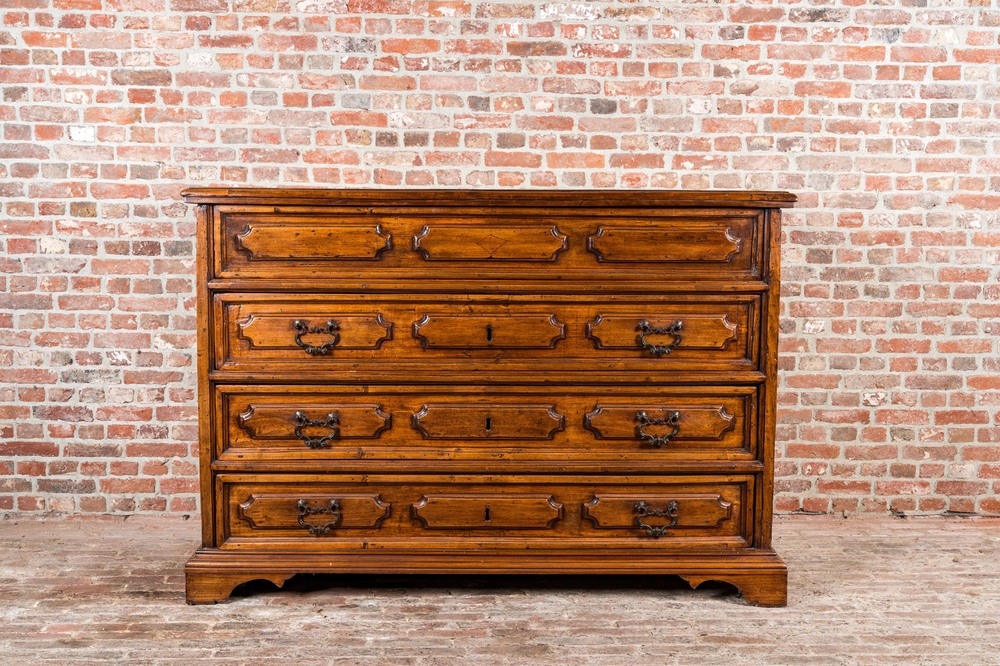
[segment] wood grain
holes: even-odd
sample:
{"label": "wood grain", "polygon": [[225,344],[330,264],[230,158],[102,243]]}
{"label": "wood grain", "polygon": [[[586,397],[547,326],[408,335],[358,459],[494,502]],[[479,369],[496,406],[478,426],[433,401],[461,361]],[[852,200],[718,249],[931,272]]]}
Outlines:
{"label": "wood grain", "polygon": [[412,249],[419,252],[425,261],[440,261],[555,262],[561,252],[568,248],[568,239],[555,225],[547,229],[543,225],[501,224],[495,225],[424,225],[412,238]]}
{"label": "wood grain", "polygon": [[552,279],[554,271],[561,280],[616,282],[638,276],[659,281],[682,282],[694,277],[699,279],[748,280],[761,277],[762,221],[765,211],[752,208],[707,208],[701,209],[647,208],[624,217],[619,209],[592,209],[586,216],[555,209],[449,211],[430,216],[426,210],[305,208],[254,206],[214,206],[214,239],[220,250],[214,262],[214,277],[250,279],[280,278],[340,281],[360,277],[402,279],[447,280],[457,272],[466,279]]}
{"label": "wood grain", "polygon": [[[362,538],[370,550],[458,548],[503,549],[608,547],[663,550],[734,549],[747,546],[752,540],[751,507],[755,477],[743,475],[665,476],[511,476],[455,475],[451,477],[398,475],[280,475],[220,474],[217,478],[217,492],[225,506],[220,517],[220,547],[229,549],[284,548],[331,551],[352,550]],[[666,536],[654,538],[636,524],[635,504],[643,500],[656,508],[677,501],[679,522]],[[317,508],[336,500],[341,507],[342,519],[325,534],[315,535],[299,522],[296,505],[302,500]],[[318,513],[303,522],[322,525],[331,515]]]}
{"label": "wood grain", "polygon": [[[291,374],[293,378],[329,376],[350,370],[354,379],[374,383],[390,380],[393,368],[419,368],[420,377],[432,373],[467,373],[495,368],[500,360],[505,371],[534,376],[576,370],[615,372],[676,373],[677,369],[702,372],[759,371],[759,296],[647,297],[641,305],[629,305],[619,298],[522,296],[461,298],[374,295],[362,298],[346,295],[282,296],[252,293],[226,293],[215,296],[216,370]],[[638,325],[645,320],[655,325],[684,322],[683,341],[667,356],[653,356],[640,344]],[[311,355],[296,341],[296,321],[320,328],[332,321],[338,325],[339,339],[327,354]],[[301,341],[320,346],[332,337],[319,333],[301,337]],[[657,345],[671,340],[670,336],[648,336]],[[393,333],[397,327],[411,335]]]}
{"label": "wood grain", "polygon": [[[756,459],[760,394],[755,386],[638,389],[632,388],[537,387],[502,391],[495,387],[454,387],[454,393],[428,386],[392,386],[356,393],[347,388],[304,386],[299,387],[222,385],[216,388],[215,407],[218,424],[216,459],[226,461],[304,461],[364,459],[373,470],[416,460],[533,461],[537,466],[602,465],[617,461],[659,468],[682,461],[698,462],[748,460]],[[676,410],[680,415],[678,434],[668,446],[653,449],[636,432],[636,414],[642,410],[654,418]],[[339,419],[337,437],[324,449],[308,449],[295,434],[296,414],[301,412],[314,421],[335,413]],[[321,436],[329,433],[321,428],[305,429],[304,435]]]}
{"label": "wood grain", "polygon": [[547,573],[678,574],[694,587],[709,579],[736,584],[750,604],[783,605],[788,571],[771,548],[779,284],[780,210],[796,199],[784,192],[350,190],[197,188],[184,191],[185,200],[198,204],[198,375],[203,545],[185,567],[189,603],[224,601],[236,584],[259,577],[280,584],[298,572]]}

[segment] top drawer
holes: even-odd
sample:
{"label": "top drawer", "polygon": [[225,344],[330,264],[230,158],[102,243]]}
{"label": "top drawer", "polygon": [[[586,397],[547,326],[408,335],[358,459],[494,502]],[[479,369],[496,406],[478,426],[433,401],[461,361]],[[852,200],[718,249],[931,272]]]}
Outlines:
{"label": "top drawer", "polygon": [[601,209],[558,210],[530,209],[458,209],[370,208],[366,210],[333,207],[220,205],[213,207],[211,220],[215,242],[213,277],[224,279],[385,279],[535,280],[608,282],[639,281],[745,281],[762,279],[765,211],[749,208]]}

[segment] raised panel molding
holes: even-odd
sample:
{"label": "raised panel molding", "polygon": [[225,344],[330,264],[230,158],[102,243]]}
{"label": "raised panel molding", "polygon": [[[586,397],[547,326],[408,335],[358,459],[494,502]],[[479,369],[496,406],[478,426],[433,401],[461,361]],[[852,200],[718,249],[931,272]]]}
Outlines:
{"label": "raised panel molding", "polygon": [[255,530],[296,530],[301,528],[297,523],[298,515],[296,504],[301,500],[318,503],[334,500],[339,502],[342,515],[336,529],[367,528],[378,528],[391,514],[391,504],[384,502],[380,494],[337,494],[333,493],[329,495],[280,493],[253,493],[243,502],[238,505],[238,517]]}
{"label": "raised panel molding", "polygon": [[411,423],[424,439],[549,440],[565,428],[565,417],[557,412],[554,406],[523,404],[504,404],[500,405],[478,404],[432,404],[423,404],[411,418]]}
{"label": "raised panel molding", "polygon": [[690,315],[682,313],[674,315],[648,315],[642,313],[632,316],[605,316],[598,313],[586,326],[586,334],[597,349],[632,349],[643,350],[638,341],[637,327],[638,322],[648,319],[654,327],[665,327],[676,321],[683,321],[683,341],[676,349],[677,353],[684,350],[725,350],[732,343],[738,339],[737,324],[730,321],[727,315]]}
{"label": "raised panel molding", "polygon": [[262,219],[248,222],[242,231],[235,235],[235,246],[255,261],[303,259],[341,261],[378,261],[384,253],[393,249],[392,235],[384,230],[380,224],[364,223],[331,223],[308,226],[301,224],[294,227],[294,233],[289,233],[290,226],[283,220],[273,222]]}
{"label": "raised panel molding", "polygon": [[436,494],[422,496],[420,500],[411,506],[411,515],[425,529],[552,529],[563,517],[563,505],[555,500],[552,495],[527,495]]}
{"label": "raised panel molding", "polygon": [[593,434],[595,439],[604,440],[637,440],[636,427],[636,412],[647,411],[651,418],[658,418],[664,413],[677,410],[680,414],[680,430],[671,440],[709,440],[718,441],[735,426],[735,416],[729,413],[724,406],[686,406],[682,404],[667,406],[660,404],[653,406],[638,403],[629,405],[595,405],[594,409],[584,416],[584,428]]}
{"label": "raised panel molding", "polygon": [[599,262],[618,263],[674,263],[701,262],[726,263],[743,249],[743,240],[735,235],[731,228],[722,228],[698,230],[649,227],[599,226],[594,233],[588,235],[586,247]]}
{"label": "raised panel molding", "polygon": [[555,262],[560,254],[568,248],[568,239],[556,226],[520,225],[479,226],[471,225],[440,225],[432,227],[425,224],[412,239],[412,249],[420,253],[425,261],[482,261]]}
{"label": "raised panel molding", "polygon": [[310,416],[314,414],[318,417],[335,411],[339,417],[337,439],[378,439],[383,433],[392,427],[392,415],[384,412],[381,404],[331,404],[315,405],[273,404],[250,405],[236,417],[239,427],[255,440],[287,440],[294,439],[295,413],[301,411]]}
{"label": "raised panel molding", "polygon": [[692,494],[680,493],[675,494],[650,496],[610,494],[596,495],[582,506],[582,517],[598,529],[635,529],[636,503],[640,501],[648,502],[654,509],[675,501],[678,505],[677,528],[717,528],[732,516],[732,503],[725,500],[720,494]]}
{"label": "raised panel molding", "polygon": [[295,339],[296,333],[292,322],[299,320],[320,324],[332,319],[338,326],[339,341],[332,347],[332,352],[343,349],[378,349],[387,341],[393,339],[394,324],[385,320],[381,312],[365,316],[349,315],[343,316],[338,314],[293,316],[281,314],[250,314],[236,319],[237,337],[247,342],[250,349],[287,349],[296,347]]}
{"label": "raised panel molding", "polygon": [[565,324],[559,322],[555,314],[527,315],[514,315],[506,314],[457,316],[425,313],[421,318],[412,324],[412,334],[424,349],[551,349],[566,337]]}

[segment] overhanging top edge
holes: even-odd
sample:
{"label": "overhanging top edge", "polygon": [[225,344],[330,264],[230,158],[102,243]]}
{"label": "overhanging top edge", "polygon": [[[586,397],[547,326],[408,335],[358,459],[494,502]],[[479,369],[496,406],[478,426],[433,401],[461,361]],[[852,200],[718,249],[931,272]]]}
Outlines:
{"label": "overhanging top edge", "polygon": [[181,193],[187,203],[206,204],[265,204],[346,206],[359,205],[390,206],[429,206],[448,207],[481,206],[602,207],[706,206],[775,208],[792,206],[797,199],[795,195],[785,191],[699,190],[519,190],[439,189],[340,189],[318,188],[245,188],[194,187],[184,189]]}

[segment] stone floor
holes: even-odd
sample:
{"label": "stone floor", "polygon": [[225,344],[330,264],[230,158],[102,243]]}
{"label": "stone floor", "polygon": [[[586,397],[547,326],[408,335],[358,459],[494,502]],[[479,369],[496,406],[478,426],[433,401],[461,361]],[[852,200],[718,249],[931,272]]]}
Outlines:
{"label": "stone floor", "polygon": [[280,592],[264,581],[244,587],[229,604],[191,607],[184,604],[181,567],[197,542],[197,523],[175,519],[56,520],[16,519],[0,520],[0,664],[127,664],[264,663],[279,657],[292,666],[311,664],[615,664],[729,664],[1000,664],[1000,520],[948,518],[896,519],[884,518],[782,517],[776,523],[776,546],[790,566],[790,604],[781,610],[745,606],[725,584],[707,584],[695,592],[674,578],[545,579],[478,577],[319,576],[295,577]]}

